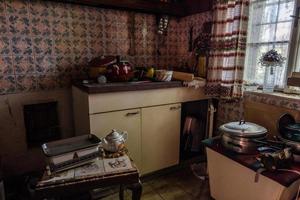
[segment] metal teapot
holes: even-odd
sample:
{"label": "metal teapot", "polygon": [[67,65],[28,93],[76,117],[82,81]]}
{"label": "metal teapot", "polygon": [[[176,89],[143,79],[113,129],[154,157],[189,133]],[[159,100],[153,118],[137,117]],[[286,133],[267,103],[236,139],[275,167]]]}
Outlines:
{"label": "metal teapot", "polygon": [[123,147],[125,142],[127,139],[128,133],[126,131],[119,133],[116,129],[112,129],[112,130],[106,137],[102,138],[102,144],[103,148],[107,151],[113,152],[117,152]]}

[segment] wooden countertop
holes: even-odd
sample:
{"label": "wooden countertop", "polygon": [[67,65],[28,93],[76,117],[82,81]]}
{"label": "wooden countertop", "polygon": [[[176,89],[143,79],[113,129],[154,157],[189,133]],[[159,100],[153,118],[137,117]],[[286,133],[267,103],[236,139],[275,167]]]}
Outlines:
{"label": "wooden countertop", "polygon": [[94,83],[84,84],[78,81],[73,83],[73,87],[74,86],[85,92],[89,94],[105,93],[114,92],[131,91],[146,90],[157,89],[168,88],[183,87],[183,85],[181,81],[160,82],[126,82],[110,83],[102,84]]}

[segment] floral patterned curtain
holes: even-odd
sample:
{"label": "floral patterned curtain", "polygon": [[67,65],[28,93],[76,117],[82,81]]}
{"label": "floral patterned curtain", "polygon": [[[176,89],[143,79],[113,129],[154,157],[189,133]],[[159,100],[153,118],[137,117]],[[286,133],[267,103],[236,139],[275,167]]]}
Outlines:
{"label": "floral patterned curtain", "polygon": [[207,95],[218,96],[222,98],[238,98],[242,97],[242,90],[243,74],[247,33],[247,26],[249,11],[249,0],[216,0],[213,7],[213,22],[211,42],[211,49],[209,59],[206,92]]}

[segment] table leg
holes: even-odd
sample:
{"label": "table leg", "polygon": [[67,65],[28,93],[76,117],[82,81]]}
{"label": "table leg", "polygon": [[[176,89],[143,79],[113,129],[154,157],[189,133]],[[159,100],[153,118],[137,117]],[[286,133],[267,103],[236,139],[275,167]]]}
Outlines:
{"label": "table leg", "polygon": [[124,194],[125,188],[123,184],[121,184],[120,187],[119,196],[119,200],[124,200]]}
{"label": "table leg", "polygon": [[125,189],[129,189],[131,192],[132,196],[132,200],[140,200],[142,195],[142,185],[140,181],[140,179],[138,183],[136,183],[132,184],[124,186],[125,185],[120,185],[119,198],[120,200],[124,200],[124,193]]}
{"label": "table leg", "polygon": [[139,200],[141,199],[142,191],[142,185],[140,181],[139,182],[131,185],[132,195],[132,200]]}

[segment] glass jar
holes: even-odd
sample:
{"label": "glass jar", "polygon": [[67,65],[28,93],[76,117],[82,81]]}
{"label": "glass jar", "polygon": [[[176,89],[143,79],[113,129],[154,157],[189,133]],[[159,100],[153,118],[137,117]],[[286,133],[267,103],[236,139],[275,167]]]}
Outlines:
{"label": "glass jar", "polygon": [[274,91],[275,83],[275,77],[276,67],[272,66],[266,66],[265,68],[264,81],[263,88],[263,92],[268,93],[270,93]]}

